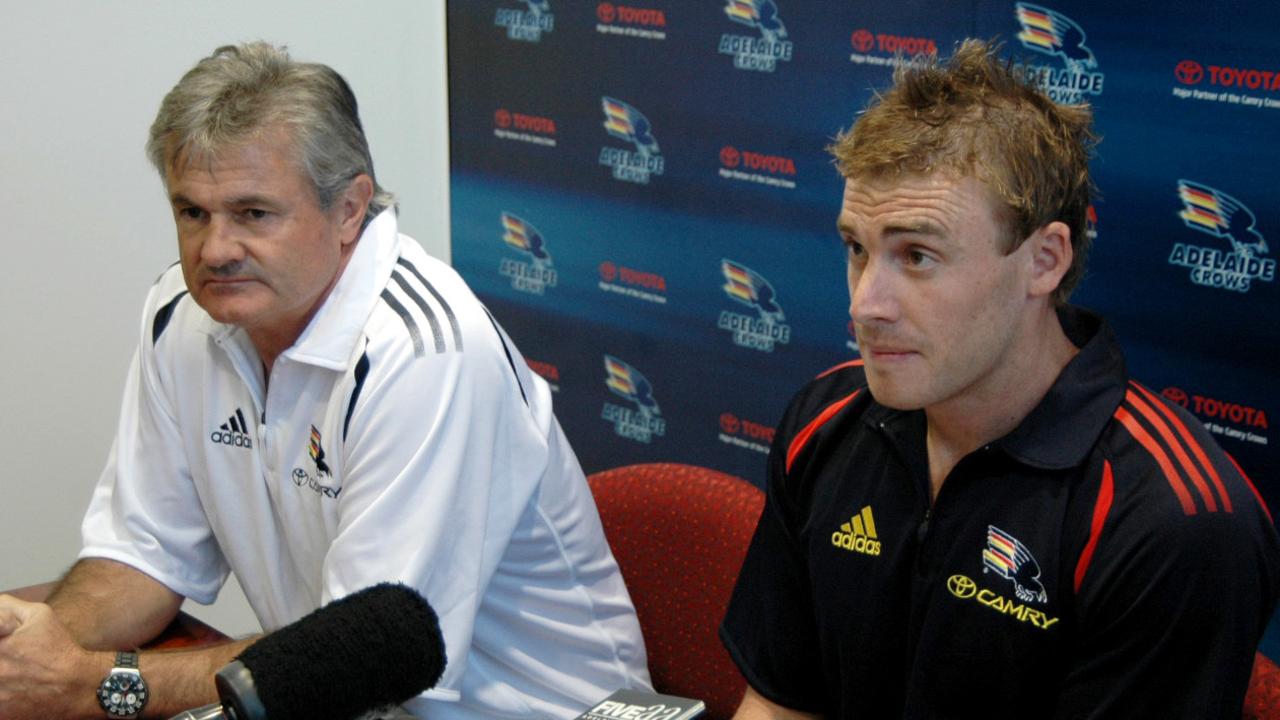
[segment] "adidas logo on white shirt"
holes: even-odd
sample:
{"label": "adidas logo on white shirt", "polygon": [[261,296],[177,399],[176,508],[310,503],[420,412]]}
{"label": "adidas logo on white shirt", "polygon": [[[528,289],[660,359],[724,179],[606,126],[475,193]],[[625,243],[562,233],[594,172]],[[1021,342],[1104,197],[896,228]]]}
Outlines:
{"label": "adidas logo on white shirt", "polygon": [[252,445],[252,439],[248,432],[248,426],[241,409],[237,408],[234,414],[216,430],[211,433],[210,440],[215,443],[250,449]]}

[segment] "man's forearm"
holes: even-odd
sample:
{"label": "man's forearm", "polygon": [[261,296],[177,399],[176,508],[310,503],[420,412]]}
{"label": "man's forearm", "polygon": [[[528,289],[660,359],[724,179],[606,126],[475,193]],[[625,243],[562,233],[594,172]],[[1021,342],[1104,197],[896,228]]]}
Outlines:
{"label": "man's forearm", "polygon": [[186,710],[218,701],[214,679],[215,673],[261,637],[255,636],[195,650],[155,651],[140,653],[139,668],[149,686],[151,697],[143,717],[168,718]]}
{"label": "man's forearm", "polygon": [[[116,650],[140,647],[158,635],[178,613],[183,597],[147,575],[127,565],[103,558],[78,561],[57,585],[46,602],[81,647],[97,651],[91,668],[106,668],[98,675],[83,678],[79,684],[89,698],[110,667]],[[188,709],[217,701],[214,674],[256,640],[256,636],[192,650],[160,650],[140,653],[139,668],[149,686],[150,696],[144,717],[167,718]]]}
{"label": "man's forearm", "polygon": [[780,706],[766,699],[749,686],[747,686],[743,699],[732,720],[822,720],[820,715],[805,713]]}
{"label": "man's forearm", "polygon": [[87,559],[76,563],[60,581],[46,601],[60,621],[82,647],[92,650],[136,649],[158,635],[178,613],[183,597],[147,575],[129,566],[111,560]]}
{"label": "man's forearm", "polygon": [[[141,718],[170,718],[182,712],[218,701],[214,677],[217,670],[232,660],[257,638],[256,637],[193,650],[142,652],[137,666],[147,684],[149,697]],[[87,658],[60,674],[59,682],[64,702],[57,713],[57,717],[95,719],[105,716],[96,699],[99,684],[113,666],[115,653],[110,651],[95,651]]]}

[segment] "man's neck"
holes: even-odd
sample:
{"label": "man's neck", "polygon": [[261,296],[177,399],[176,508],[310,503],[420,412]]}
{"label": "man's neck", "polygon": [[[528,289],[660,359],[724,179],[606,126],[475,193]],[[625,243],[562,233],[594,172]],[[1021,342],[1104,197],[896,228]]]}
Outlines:
{"label": "man's neck", "polygon": [[262,364],[264,385],[269,381],[271,370],[276,359],[294,343],[301,334],[301,329],[297,332],[281,336],[277,335],[265,336],[249,331],[250,340],[257,353]]}
{"label": "man's neck", "polygon": [[941,486],[954,467],[964,456],[1013,431],[1045,396],[1064,368],[1079,350],[1065,335],[1053,309],[1047,307],[1045,313],[1034,321],[1023,342],[1012,348],[998,372],[957,398],[926,408],[927,428],[926,440],[929,464],[931,501],[936,498]]}
{"label": "man's neck", "polygon": [[305,331],[337,285],[353,255],[358,241],[342,246],[342,255],[334,275],[309,308],[306,313],[294,319],[291,323],[272,326],[268,328],[256,329],[245,329],[262,363],[264,371],[264,384],[269,380],[271,371],[275,361],[280,355],[294,345]]}

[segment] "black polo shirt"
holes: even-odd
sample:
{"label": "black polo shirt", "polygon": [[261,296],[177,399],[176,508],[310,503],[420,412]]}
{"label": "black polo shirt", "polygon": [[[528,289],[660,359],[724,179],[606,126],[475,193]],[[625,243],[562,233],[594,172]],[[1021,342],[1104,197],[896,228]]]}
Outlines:
{"label": "black polo shirt", "polygon": [[1190,414],[1128,379],[1118,342],[1100,317],[1069,307],[1059,314],[1068,337],[1081,348],[1045,396],[1013,432],[960,460],[930,507],[924,413],[892,410],[874,402],[858,361],[826,372],[799,392],[779,425],[769,463],[767,501],[720,633],[752,688],[775,703],[832,718],[935,718],[940,717],[1239,718],[1256,646],[1277,598],[1280,546],[1269,515],[1251,484]]}

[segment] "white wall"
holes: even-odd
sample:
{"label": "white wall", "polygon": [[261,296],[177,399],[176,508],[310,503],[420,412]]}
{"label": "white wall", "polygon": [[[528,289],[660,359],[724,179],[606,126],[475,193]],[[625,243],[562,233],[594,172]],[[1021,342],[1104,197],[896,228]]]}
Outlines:
{"label": "white wall", "polygon": [[[401,197],[401,230],[417,238],[428,251],[447,260],[447,122],[443,0],[381,0],[364,4],[326,0],[121,0],[110,2],[91,0],[0,1],[0,312],[0,488],[0,589],[53,580],[71,563],[79,547],[79,522],[110,445],[126,368],[136,340],[140,304],[152,280],[177,257],[173,229],[160,182],[142,154],[147,130],[163,95],[193,63],[219,45],[258,39],[287,44],[295,58],[327,63],[344,75],[358,96],[380,183]],[[187,603],[187,610],[236,635],[258,629],[238,587],[231,584],[210,609]]]}

